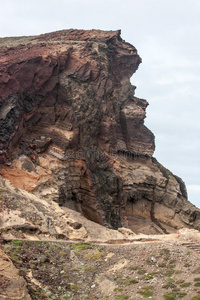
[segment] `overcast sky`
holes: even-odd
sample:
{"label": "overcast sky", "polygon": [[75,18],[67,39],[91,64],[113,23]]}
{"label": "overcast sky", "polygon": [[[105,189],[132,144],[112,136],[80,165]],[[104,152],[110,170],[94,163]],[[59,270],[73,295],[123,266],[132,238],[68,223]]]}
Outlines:
{"label": "overcast sky", "polygon": [[146,125],[152,130],[156,137],[156,149],[155,156],[162,164],[184,180],[187,186],[190,201],[200,208],[200,127],[200,120],[199,116],[200,106],[199,98],[200,92],[200,0],[194,0],[61,0],[5,0],[0,0],[0,37],[10,36],[33,35],[64,29],[74,28],[83,29],[122,30],[122,38],[136,47],[143,61],[138,70],[132,77],[132,83],[137,86],[136,97],[147,99],[150,104],[147,111]]}

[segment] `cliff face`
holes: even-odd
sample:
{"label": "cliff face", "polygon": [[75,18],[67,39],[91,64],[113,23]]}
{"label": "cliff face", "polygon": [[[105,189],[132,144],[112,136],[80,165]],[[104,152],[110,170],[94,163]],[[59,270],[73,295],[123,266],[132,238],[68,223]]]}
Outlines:
{"label": "cliff face", "polygon": [[145,112],[148,102],[134,96],[135,87],[130,84],[130,78],[137,69],[141,61],[135,48],[121,39],[119,31],[101,31],[66,30],[34,37],[4,38],[0,40],[0,157],[1,163],[0,174],[3,178],[8,179],[17,187],[28,191],[38,196],[58,202],[60,206],[64,206],[77,210],[89,219],[101,224],[115,228],[126,226],[137,232],[166,232],[183,227],[194,227],[200,230],[200,211],[188,202],[186,189],[182,180],[167,170],[152,157],[154,150],[154,136],[144,124]]}

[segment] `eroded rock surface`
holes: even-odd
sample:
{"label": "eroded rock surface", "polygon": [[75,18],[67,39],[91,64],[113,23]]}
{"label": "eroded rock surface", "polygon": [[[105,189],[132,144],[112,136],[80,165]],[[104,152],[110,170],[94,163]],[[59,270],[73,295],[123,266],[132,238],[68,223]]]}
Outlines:
{"label": "eroded rock surface", "polygon": [[0,156],[1,161],[0,176],[10,180],[13,185],[51,202],[53,199],[61,206],[70,208],[82,213],[88,219],[113,228],[128,227],[137,233],[159,233],[168,232],[184,227],[193,227],[200,230],[200,211],[188,202],[186,189],[182,180],[167,170],[152,157],[154,150],[154,136],[144,123],[147,101],[134,96],[135,87],[131,85],[130,78],[137,69],[141,61],[136,49],[121,39],[119,31],[104,31],[66,30],[34,37],[4,38],[0,40]]}
{"label": "eroded rock surface", "polygon": [[23,277],[19,276],[19,271],[13,264],[9,257],[0,249],[0,299],[3,300],[31,300],[31,298],[28,293],[26,286],[26,282]]}

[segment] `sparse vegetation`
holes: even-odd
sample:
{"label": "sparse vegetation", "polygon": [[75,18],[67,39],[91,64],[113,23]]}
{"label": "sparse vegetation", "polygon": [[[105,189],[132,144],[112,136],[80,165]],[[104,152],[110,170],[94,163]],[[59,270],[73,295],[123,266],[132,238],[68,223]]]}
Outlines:
{"label": "sparse vegetation", "polygon": [[153,291],[154,287],[152,286],[145,286],[147,287],[143,287],[140,291],[137,292],[145,298],[148,298],[153,296]]}
{"label": "sparse vegetation", "polygon": [[197,282],[193,285],[196,287],[200,287],[200,282]]}
{"label": "sparse vegetation", "polygon": [[141,278],[145,280],[153,279],[154,278],[153,274],[149,273],[147,274],[146,274]]}
{"label": "sparse vegetation", "polygon": [[169,271],[168,269],[164,275],[168,277],[172,276],[173,275],[175,271],[170,269]]}
{"label": "sparse vegetation", "polygon": [[181,270],[175,270],[174,274],[180,274],[184,272]]}
{"label": "sparse vegetation", "polygon": [[165,294],[164,295],[164,299],[167,300],[176,300],[177,298],[175,293],[167,293]]}
{"label": "sparse vegetation", "polygon": [[174,292],[176,291],[173,292],[164,294],[164,299],[167,300],[173,300],[180,299],[186,296],[188,294],[184,292]]}
{"label": "sparse vegetation", "polygon": [[174,279],[172,278],[168,278],[167,277],[166,282],[170,283],[174,282]]}
{"label": "sparse vegetation", "polygon": [[166,263],[160,263],[157,265],[161,268],[166,268],[167,264],[166,266]]}
{"label": "sparse vegetation", "polygon": [[177,287],[174,283],[170,282],[166,283],[168,284],[162,286],[163,289],[170,289],[168,288],[175,289]]}
{"label": "sparse vegetation", "polygon": [[82,243],[75,243],[71,245],[73,246],[72,247],[77,250],[85,250],[93,248],[93,245],[92,244]]}
{"label": "sparse vegetation", "polygon": [[196,282],[200,282],[200,278],[198,277],[199,278],[194,278],[195,283]]}
{"label": "sparse vegetation", "polygon": [[84,255],[85,258],[92,260],[98,260],[105,256],[105,253],[103,252],[99,252],[99,251],[95,253],[89,253]]}
{"label": "sparse vegetation", "polygon": [[127,286],[134,284],[136,284],[139,282],[135,279],[133,279],[129,277],[125,277],[127,278],[121,278],[117,280],[118,284],[122,285]]}
{"label": "sparse vegetation", "polygon": [[192,284],[190,282],[186,282],[182,284],[179,286],[183,288],[185,287],[188,287]]}
{"label": "sparse vegetation", "polygon": [[138,266],[131,266],[127,268],[130,270],[137,270],[138,268]]}
{"label": "sparse vegetation", "polygon": [[182,298],[186,296],[188,294],[184,292],[179,292],[177,293],[178,297],[178,298]]}
{"label": "sparse vegetation", "polygon": [[[20,275],[25,276],[31,269],[34,278],[49,287],[48,291],[28,284],[29,293],[33,300],[48,299],[88,299],[92,293],[95,298],[104,299],[132,299],[130,296],[137,292],[139,298],[154,298],[158,293],[158,286],[159,288],[160,299],[171,300],[178,300],[186,296],[191,298],[198,297],[198,289],[200,285],[200,277],[193,275],[192,282],[185,282],[182,272],[173,268],[176,262],[180,267],[186,263],[192,264],[192,256],[183,259],[183,254],[175,256],[175,252],[165,250],[161,249],[162,256],[159,256],[160,249],[155,250],[154,256],[156,263],[151,265],[152,255],[150,251],[146,252],[143,261],[133,260],[133,264],[127,265],[126,260],[131,261],[133,256],[127,252],[127,256],[123,266],[119,260],[119,253],[124,253],[119,245],[115,253],[115,248],[108,254],[106,246],[98,246],[86,243],[81,243],[69,244],[56,242],[30,241],[23,241],[15,239],[5,245],[5,250],[16,266],[19,270]],[[114,284],[112,295],[108,293],[101,295],[99,291],[99,285],[94,280],[95,277],[100,281]],[[109,272],[113,265],[117,267],[115,272]],[[197,271],[197,268],[193,262],[193,270]],[[193,285],[194,290],[192,295],[192,288],[186,289]],[[117,269],[118,263],[120,264],[120,270]],[[164,259],[168,255],[168,262]],[[108,255],[113,252],[117,255]]]}
{"label": "sparse vegetation", "polygon": [[182,284],[186,281],[182,279],[178,280],[177,279],[176,284]]}
{"label": "sparse vegetation", "polygon": [[200,275],[200,267],[199,267],[193,271],[193,274],[198,274],[199,273]]}
{"label": "sparse vegetation", "polygon": [[18,240],[12,240],[12,242],[16,247],[20,246],[23,242],[24,241]]}
{"label": "sparse vegetation", "polygon": [[69,284],[72,285],[70,287],[72,292],[73,290],[73,292],[78,290],[79,288],[80,287],[73,283]]}
{"label": "sparse vegetation", "polygon": [[160,254],[162,254],[160,255],[164,254],[169,256],[170,252],[170,250],[165,248],[163,249],[162,249]]}
{"label": "sparse vegetation", "polygon": [[126,300],[130,298],[126,295],[120,295],[116,297],[115,300]]}
{"label": "sparse vegetation", "polygon": [[146,270],[141,268],[141,269],[138,270],[137,274],[142,275],[148,272]]}
{"label": "sparse vegetation", "polygon": [[85,267],[86,272],[87,271],[91,271],[90,272],[95,270],[96,269],[92,266],[89,266]]}

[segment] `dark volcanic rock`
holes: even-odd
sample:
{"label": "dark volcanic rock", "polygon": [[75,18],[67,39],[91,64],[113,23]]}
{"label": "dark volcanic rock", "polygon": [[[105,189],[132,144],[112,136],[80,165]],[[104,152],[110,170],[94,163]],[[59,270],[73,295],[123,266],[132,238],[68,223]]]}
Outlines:
{"label": "dark volcanic rock", "polygon": [[[41,196],[55,200],[61,205],[80,211],[88,218],[101,224],[114,227],[127,226],[136,231],[144,232],[151,226],[153,232],[165,232],[185,226],[200,228],[200,212],[187,201],[187,194],[183,181],[164,168],[152,157],[154,150],[154,136],[144,124],[145,112],[148,102],[134,96],[135,87],[130,84],[130,78],[137,69],[141,61],[135,48],[121,39],[120,31],[76,30],[65,30],[34,37],[4,38],[0,40],[0,158],[2,165],[0,173],[4,178],[10,179],[13,184]],[[9,166],[3,164],[9,161]]]}

